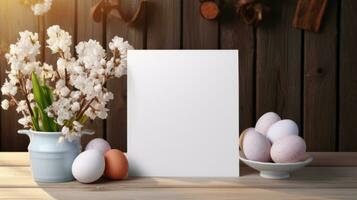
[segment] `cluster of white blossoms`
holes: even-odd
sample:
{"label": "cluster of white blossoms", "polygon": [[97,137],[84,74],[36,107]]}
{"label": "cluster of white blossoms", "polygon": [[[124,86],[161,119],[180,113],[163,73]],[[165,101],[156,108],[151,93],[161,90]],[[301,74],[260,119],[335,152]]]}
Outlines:
{"label": "cluster of white blossoms", "polygon": [[31,8],[35,15],[39,16],[44,14],[48,12],[50,9],[52,4],[52,0],[42,0],[42,2],[38,3],[37,3],[31,6]]}
{"label": "cluster of white blossoms", "polygon": [[[45,110],[48,116],[54,119],[56,123],[60,126],[64,137],[70,139],[77,136],[81,133],[82,128],[87,119],[93,119],[97,118],[105,119],[108,115],[107,103],[113,99],[113,94],[106,88],[106,84],[109,79],[123,76],[126,72],[127,50],[133,48],[128,42],[117,36],[109,43],[109,47],[111,54],[107,53],[97,41],[91,40],[84,42],[80,42],[75,48],[77,56],[75,58],[71,53],[71,36],[57,25],[47,28],[48,41],[46,41],[48,48],[54,53],[60,55],[55,66],[36,61],[36,57],[39,53],[40,45],[38,41],[38,35],[27,31],[20,33],[20,38],[17,43],[10,46],[10,51],[6,56],[11,69],[7,71],[8,77],[1,89],[3,95],[9,97],[1,102],[2,108],[6,110],[12,105],[17,105],[16,111],[24,115],[18,122],[27,127],[33,128],[32,119],[33,110],[36,105],[32,92],[31,75],[33,72],[39,76],[42,82],[52,89],[54,96],[54,101]],[[26,100],[17,101],[15,96],[19,90]]]}

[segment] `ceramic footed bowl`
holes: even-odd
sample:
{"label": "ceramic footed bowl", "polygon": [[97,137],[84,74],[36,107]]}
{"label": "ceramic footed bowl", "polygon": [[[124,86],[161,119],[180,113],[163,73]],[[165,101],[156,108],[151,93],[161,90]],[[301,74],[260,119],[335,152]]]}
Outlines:
{"label": "ceramic footed bowl", "polygon": [[285,179],[290,177],[290,173],[299,169],[309,164],[313,159],[310,155],[306,160],[294,163],[281,163],[265,162],[261,162],[249,160],[246,158],[243,152],[240,152],[240,160],[252,168],[260,172],[260,176],[264,178],[271,179]]}

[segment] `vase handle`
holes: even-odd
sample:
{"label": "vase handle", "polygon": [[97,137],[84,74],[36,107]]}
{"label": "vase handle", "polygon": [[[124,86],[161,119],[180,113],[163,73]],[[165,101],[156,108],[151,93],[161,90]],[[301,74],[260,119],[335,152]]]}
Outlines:
{"label": "vase handle", "polygon": [[19,135],[20,134],[29,136],[29,130],[23,129],[21,129],[17,131]]}
{"label": "vase handle", "polygon": [[82,135],[92,135],[96,132],[92,130],[89,130],[85,129],[87,130],[82,130],[81,134],[82,132]]}

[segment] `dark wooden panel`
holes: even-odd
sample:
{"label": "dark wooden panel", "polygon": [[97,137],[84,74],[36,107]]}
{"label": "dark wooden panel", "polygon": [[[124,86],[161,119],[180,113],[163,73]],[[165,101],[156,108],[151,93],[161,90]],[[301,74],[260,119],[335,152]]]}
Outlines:
{"label": "dark wooden panel", "polygon": [[[77,0],[77,8],[76,6],[77,14],[77,28],[76,26],[77,34],[77,43],[81,41],[86,41],[90,39],[94,39],[102,43],[103,36],[102,25],[103,24],[94,22],[90,15],[90,11],[93,6],[101,0]],[[95,134],[90,136],[86,135],[83,135],[82,140],[82,145],[84,146],[92,139],[98,137],[104,137],[104,121],[99,118],[95,120],[87,123],[86,127],[95,131]]]}
{"label": "dark wooden panel", "polygon": [[357,119],[356,115],[357,111],[357,58],[356,54],[357,36],[357,1],[353,0],[343,0],[341,5],[340,32],[340,42],[339,71],[340,69],[339,78],[339,106],[340,110],[339,127],[339,151],[357,151],[357,144],[356,146],[357,138]]}
{"label": "dark wooden panel", "polygon": [[336,151],[336,122],[337,118],[336,105],[336,79],[337,31],[337,4],[335,0],[330,0],[328,3],[326,12],[321,27],[320,33],[305,32],[304,51],[304,105],[304,135],[307,145],[308,151]]}
{"label": "dark wooden panel", "polygon": [[147,21],[147,49],[180,49],[181,37],[181,0],[166,0],[164,1],[160,0],[150,0],[148,4]]}
{"label": "dark wooden panel", "polygon": [[[15,43],[19,36],[18,32],[28,30],[34,32],[38,32],[38,25],[37,20],[29,6],[27,6],[20,4],[20,1],[0,1],[0,47],[4,47],[7,48],[10,44]],[[12,108],[6,111],[1,108],[1,128],[0,132],[1,136],[1,151],[23,151],[27,150],[28,142],[27,136],[17,134],[17,130],[23,128],[17,122],[21,115],[18,115],[13,106]],[[0,70],[1,86],[6,78],[5,70],[9,69],[3,53],[0,56],[0,60],[1,72]],[[5,99],[1,94],[1,100]]]}
{"label": "dark wooden panel", "polygon": [[277,112],[283,118],[293,119],[301,128],[301,92],[302,94],[301,81],[302,77],[301,72],[301,31],[292,27],[292,21],[296,4],[296,1],[292,0],[281,1],[279,0],[270,1],[271,11],[270,15],[257,29],[257,44],[256,48],[257,54],[256,65],[256,118],[269,111]]}
{"label": "dark wooden panel", "polygon": [[[58,25],[64,30],[68,32],[72,37],[72,41],[76,41],[75,26],[75,1],[71,0],[56,0],[58,1],[54,1],[50,10],[45,16],[45,27],[46,29],[51,26],[54,25]],[[50,49],[46,48],[45,55],[45,61],[53,65],[56,64],[58,56],[56,55],[52,55]],[[72,54],[74,49],[74,45],[72,45]],[[47,40],[47,36],[46,34],[46,38]]]}
{"label": "dark wooden panel", "polygon": [[255,55],[255,35],[254,28],[245,24],[236,16],[234,16],[234,1],[224,1],[227,5],[227,10],[223,10],[223,14],[221,22],[221,26],[220,43],[222,49],[239,49],[239,123],[240,131],[250,127],[254,126],[255,114],[255,106],[254,102],[255,90],[255,61],[254,63]]}
{"label": "dark wooden panel", "polygon": [[[106,127],[107,131],[106,136],[107,140],[111,143],[112,148],[117,148],[123,151],[127,152],[127,114],[126,81],[126,77],[122,77],[119,79],[115,79],[108,82],[108,87],[110,91],[114,93],[114,100],[109,103],[109,108],[110,110],[109,115],[106,121]],[[109,43],[114,36],[117,35],[129,41],[132,46],[137,49],[143,49],[146,43],[145,26],[145,16],[143,14],[135,26],[128,26],[117,18],[110,16],[108,17],[107,28],[107,42]],[[126,1],[122,1],[123,11],[127,12],[130,16],[134,11],[139,1],[139,0],[130,0]]]}
{"label": "dark wooden panel", "polygon": [[183,0],[183,14],[182,18],[183,18],[182,26],[183,30],[182,29],[183,47],[185,49],[217,49],[219,46],[218,42],[219,40],[219,29],[217,20],[211,21],[206,20],[200,15],[199,11],[200,5],[200,1]]}

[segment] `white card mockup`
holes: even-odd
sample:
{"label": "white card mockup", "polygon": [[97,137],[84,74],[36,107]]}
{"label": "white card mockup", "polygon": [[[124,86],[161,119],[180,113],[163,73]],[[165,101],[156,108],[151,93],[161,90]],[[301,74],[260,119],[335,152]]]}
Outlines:
{"label": "white card mockup", "polygon": [[238,101],[238,50],[128,50],[128,141],[127,145],[129,164],[129,176],[184,177],[232,177],[239,176],[239,155],[237,142],[239,130]]}

